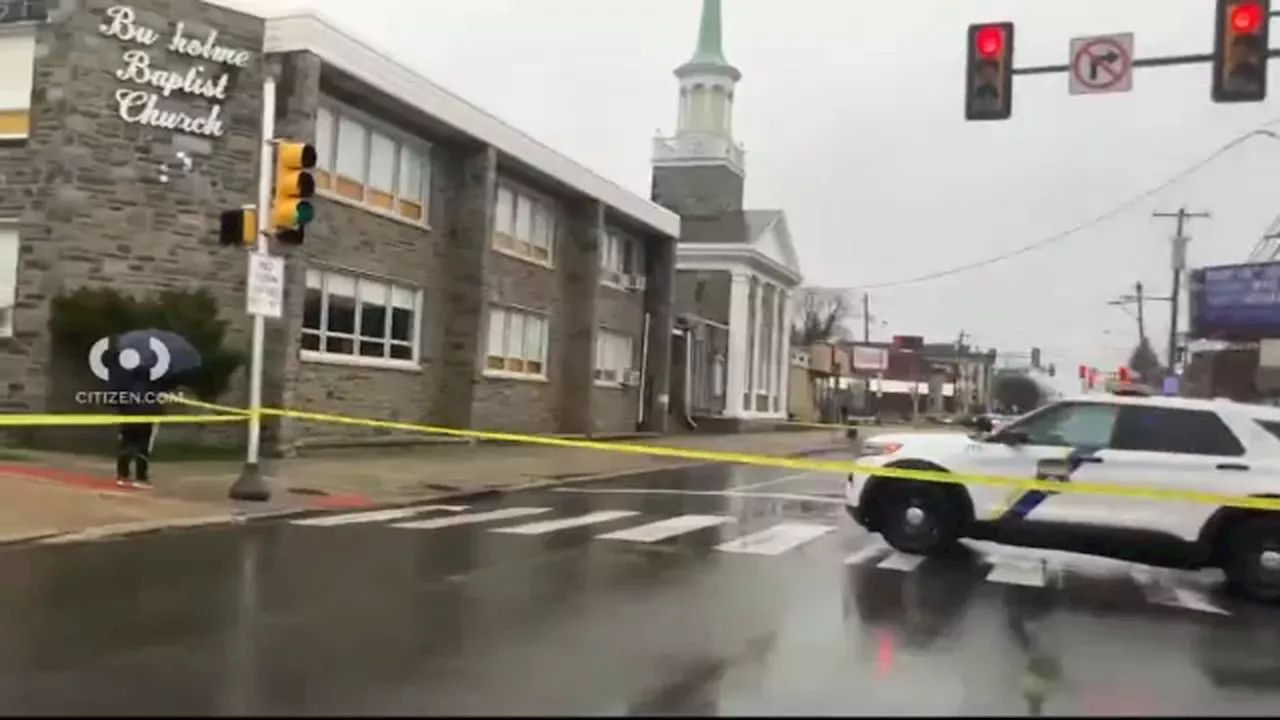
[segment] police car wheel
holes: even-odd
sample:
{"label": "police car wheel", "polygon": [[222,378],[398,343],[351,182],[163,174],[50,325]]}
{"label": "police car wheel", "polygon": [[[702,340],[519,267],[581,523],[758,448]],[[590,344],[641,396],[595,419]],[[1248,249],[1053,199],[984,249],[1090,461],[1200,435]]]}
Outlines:
{"label": "police car wheel", "polygon": [[922,555],[940,555],[952,549],[958,538],[955,516],[942,489],[923,483],[911,483],[888,489],[877,499],[878,528],[888,544],[896,550],[907,553]]}
{"label": "police car wheel", "polygon": [[1242,522],[1231,531],[1228,558],[1224,569],[1231,584],[1253,599],[1268,602],[1280,602],[1280,520],[1268,517],[1255,517]]}

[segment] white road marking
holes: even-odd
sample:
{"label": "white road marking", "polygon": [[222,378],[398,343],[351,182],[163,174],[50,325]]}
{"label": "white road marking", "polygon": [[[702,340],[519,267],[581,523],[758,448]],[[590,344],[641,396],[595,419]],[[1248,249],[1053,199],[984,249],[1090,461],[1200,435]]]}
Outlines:
{"label": "white road marking", "polygon": [[841,496],[774,493],[746,493],[732,490],[720,491],[702,491],[667,489],[629,488],[553,488],[552,492],[587,494],[623,494],[734,497],[753,499],[769,499],[802,502],[812,502],[837,505],[844,505],[847,501]]}
{"label": "white road marking", "polygon": [[323,527],[365,523],[383,522],[407,518],[433,511],[463,512],[468,506],[437,505],[429,505],[404,508],[400,508],[335,515],[329,515],[293,521],[292,525]]}
{"label": "white road marking", "polygon": [[1188,588],[1177,587],[1171,588],[1172,592],[1171,602],[1158,604],[1167,604],[1184,608],[1195,611],[1228,616],[1233,613],[1215,604],[1204,592]]}
{"label": "white road marking", "polygon": [[781,523],[761,531],[743,536],[718,545],[716,549],[724,552],[771,556],[779,555],[820,537],[836,529],[834,526],[806,523]]}
{"label": "white road marking", "polygon": [[911,555],[904,553],[895,551],[875,567],[880,569],[893,570],[904,572],[911,572],[924,562],[925,556]]}
{"label": "white road marking", "polygon": [[808,472],[798,473],[759,482],[734,486],[732,490],[740,492],[783,483],[816,475],[822,474],[816,471],[810,471]]}
{"label": "white road marking", "polygon": [[1001,558],[995,560],[992,568],[985,578],[988,582],[1029,587],[1044,587],[1046,583],[1046,568],[1044,563],[1012,560],[1007,558]]}
{"label": "white road marking", "polygon": [[542,535],[560,530],[580,527],[612,521],[640,514],[639,511],[623,510],[603,510],[574,517],[552,520],[538,521],[516,526],[490,529],[490,532],[526,535]]}
{"label": "white road marking", "polygon": [[727,516],[690,514],[679,516],[597,536],[598,539],[617,540],[645,543],[656,542],[699,530],[717,526],[735,521],[733,517]]}
{"label": "white road marking", "polygon": [[536,507],[513,507],[478,513],[457,515],[391,525],[391,527],[403,529],[424,530],[437,529],[484,522],[522,517],[551,511],[552,508]]}
{"label": "white road marking", "polygon": [[860,565],[879,555],[889,548],[882,540],[877,539],[872,541],[865,546],[847,556],[843,562],[846,565]]}

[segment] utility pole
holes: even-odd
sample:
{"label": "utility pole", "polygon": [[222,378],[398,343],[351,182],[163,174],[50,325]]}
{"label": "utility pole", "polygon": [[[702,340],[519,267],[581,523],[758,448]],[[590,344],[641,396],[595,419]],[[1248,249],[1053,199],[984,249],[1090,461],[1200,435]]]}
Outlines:
{"label": "utility pole", "polygon": [[1172,218],[1176,220],[1175,234],[1171,239],[1171,270],[1172,276],[1170,298],[1170,319],[1168,343],[1168,373],[1176,376],[1178,323],[1182,276],[1186,266],[1186,248],[1190,239],[1185,232],[1187,221],[1191,219],[1207,219],[1212,216],[1206,212],[1189,212],[1184,205],[1175,212],[1154,212],[1153,218]]}
{"label": "utility pole", "polygon": [[871,317],[869,311],[869,293],[864,292],[862,296],[862,309],[863,331],[863,343],[870,343],[870,327]]}
{"label": "utility pole", "polygon": [[1136,314],[1138,342],[1142,343],[1146,340],[1145,329],[1145,301],[1150,300],[1164,300],[1168,298],[1153,298],[1145,295],[1144,285],[1140,280],[1134,283],[1134,292],[1130,294],[1125,294],[1107,304],[1124,308],[1131,304],[1136,304],[1137,308]]}

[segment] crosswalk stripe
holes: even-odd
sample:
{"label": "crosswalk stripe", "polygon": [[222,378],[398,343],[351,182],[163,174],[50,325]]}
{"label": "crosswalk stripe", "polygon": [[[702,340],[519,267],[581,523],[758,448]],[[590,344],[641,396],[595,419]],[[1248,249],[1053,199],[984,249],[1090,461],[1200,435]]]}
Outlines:
{"label": "crosswalk stripe", "polygon": [[1148,585],[1143,588],[1146,599],[1152,604],[1183,609],[1212,614],[1230,616],[1232,613],[1213,602],[1206,593],[1194,589],[1182,587],[1175,587],[1163,584]]}
{"label": "crosswalk stripe", "polygon": [[598,539],[617,540],[645,543],[656,542],[699,530],[719,526],[735,520],[730,516],[688,514],[679,516],[597,536]]}
{"label": "crosswalk stripe", "polygon": [[724,552],[772,556],[776,556],[816,539],[834,530],[833,526],[805,523],[781,523],[761,531],[743,536],[720,544],[715,549]]}
{"label": "crosswalk stripe", "polygon": [[895,551],[875,567],[880,569],[893,570],[904,572],[911,572],[926,560],[926,557],[917,555],[911,555],[904,553]]}
{"label": "crosswalk stripe", "polygon": [[470,524],[515,518],[548,512],[553,508],[537,507],[513,507],[484,512],[449,516],[396,524],[391,525],[391,527],[403,529],[424,530],[437,529]]}
{"label": "crosswalk stripe", "polygon": [[860,565],[868,561],[886,551],[889,547],[883,541],[877,540],[873,540],[865,546],[847,556],[843,562],[846,565]]}
{"label": "crosswalk stripe", "polygon": [[1019,562],[1006,559],[997,559],[986,577],[988,582],[1029,587],[1044,587],[1046,583],[1046,569],[1043,564],[1032,562]]}
{"label": "crosswalk stripe", "polygon": [[468,506],[438,505],[430,505],[405,508],[400,508],[335,515],[331,515],[292,521],[292,525],[326,527],[352,524],[382,522],[402,519],[434,511],[460,512],[466,510]]}
{"label": "crosswalk stripe", "polygon": [[554,520],[537,521],[516,526],[490,529],[490,532],[526,535],[541,535],[561,530],[580,527],[608,522],[641,514],[637,511],[625,510],[603,510],[589,513],[579,516]]}

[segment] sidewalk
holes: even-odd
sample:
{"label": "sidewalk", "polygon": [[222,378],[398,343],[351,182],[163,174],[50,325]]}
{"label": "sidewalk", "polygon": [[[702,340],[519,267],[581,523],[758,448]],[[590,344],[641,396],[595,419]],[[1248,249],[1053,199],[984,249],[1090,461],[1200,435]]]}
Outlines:
{"label": "sidewalk", "polygon": [[[114,465],[106,458],[40,451],[15,451],[13,458],[0,461],[0,542],[24,534],[70,533],[106,525],[134,524],[182,525],[205,522],[228,522],[324,508],[347,509],[426,501],[452,495],[509,490],[527,486],[704,464],[680,459],[570,448],[482,443],[396,449],[358,449],[270,462],[266,466],[273,497],[267,503],[239,503],[227,500],[227,491],[240,472],[240,462],[159,462],[154,468],[154,491],[123,490],[114,486]],[[788,456],[849,449],[851,444],[842,431],[820,430],[722,435],[669,436],[630,443],[706,450]]]}

